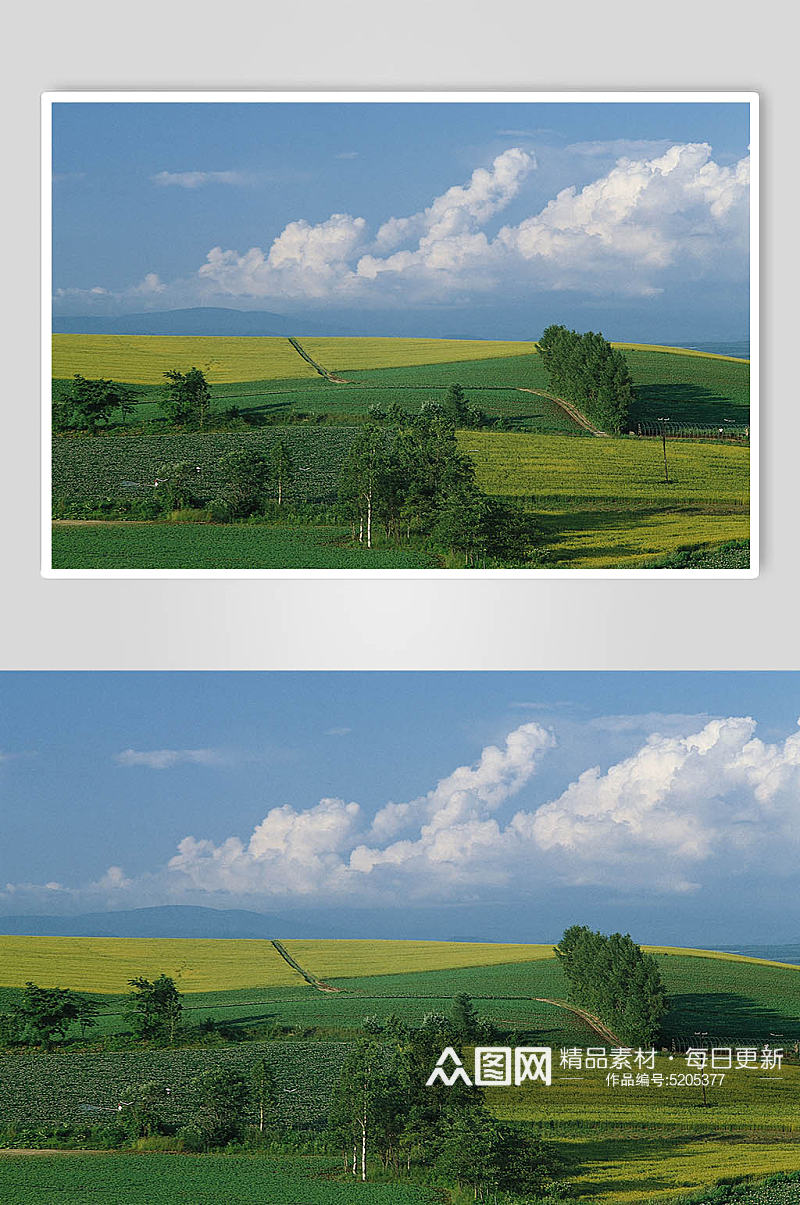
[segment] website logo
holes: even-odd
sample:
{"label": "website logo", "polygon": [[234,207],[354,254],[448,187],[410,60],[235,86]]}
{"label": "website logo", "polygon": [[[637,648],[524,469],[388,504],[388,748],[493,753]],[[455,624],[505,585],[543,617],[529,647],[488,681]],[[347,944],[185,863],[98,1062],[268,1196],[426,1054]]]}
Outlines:
{"label": "website logo", "polygon": [[474,1064],[472,1077],[453,1047],[447,1047],[440,1056],[432,1073],[426,1082],[427,1087],[439,1082],[448,1087],[460,1082],[468,1086],[491,1087],[520,1086],[525,1083],[538,1081],[549,1087],[552,1081],[552,1049],[548,1047],[475,1047]]}

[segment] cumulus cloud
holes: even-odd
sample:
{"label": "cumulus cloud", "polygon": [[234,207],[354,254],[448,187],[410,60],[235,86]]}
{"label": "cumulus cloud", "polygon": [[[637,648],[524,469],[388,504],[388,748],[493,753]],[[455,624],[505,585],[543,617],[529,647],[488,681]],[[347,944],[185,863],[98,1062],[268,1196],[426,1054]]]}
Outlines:
{"label": "cumulus cloud", "polygon": [[336,213],[323,222],[313,225],[303,219],[289,223],[275,240],[267,253],[255,246],[241,256],[237,251],[215,247],[208,254],[206,263],[199,268],[198,276],[205,283],[210,283],[220,292],[232,295],[265,296],[276,294],[320,298],[346,290],[353,276],[350,261],[364,244],[367,223],[364,218]]}
{"label": "cumulus cloud", "polygon": [[[557,743],[553,731],[534,721],[515,727],[502,743],[486,746],[474,764],[459,766],[414,800],[387,803],[370,818],[356,802],[328,796],[305,810],[286,804],[271,807],[247,838],[234,835],[215,841],[203,835],[186,836],[166,866],[132,880],[116,865],[89,887],[73,890],[50,884],[45,890],[121,899],[199,900],[212,893],[247,903],[297,899],[381,905],[433,901],[463,902],[505,898],[517,900],[560,886],[598,886],[643,892],[682,893],[740,875],[772,875],[782,866],[792,869],[800,852],[800,730],[772,743],[759,738],[752,717],[705,718],[688,732],[652,731],[630,754],[606,768],[586,765],[563,790],[541,801],[530,799],[541,764]],[[23,884],[6,888],[19,898],[34,888]],[[527,791],[530,797],[514,812],[512,801]]]}
{"label": "cumulus cloud", "polygon": [[235,171],[192,171],[172,172],[164,170],[151,176],[151,181],[158,186],[163,187],[173,186],[185,189],[195,189],[209,184],[240,185],[247,182],[246,174]]}
{"label": "cumulus cloud", "polygon": [[162,770],[185,764],[193,764],[210,766],[223,764],[227,759],[219,750],[206,748],[202,749],[166,749],[143,751],[128,749],[117,754],[115,760],[122,766],[141,766],[156,770]]}
{"label": "cumulus cloud", "polygon": [[[715,162],[708,143],[669,144],[643,141],[574,143],[567,154],[587,160],[616,157],[614,166],[585,187],[569,186],[523,220],[496,229],[496,217],[513,202],[523,203],[528,178],[535,175],[535,153],[513,145],[432,200],[425,208],[406,216],[388,216],[371,232],[364,217],[338,211],[314,223],[302,217],[288,223],[269,244],[242,251],[215,245],[194,275],[166,285],[150,272],[143,283],[115,296],[121,301],[148,292],[162,305],[240,298],[285,303],[309,301],[386,307],[478,297],[496,290],[575,290],[644,297],[657,295],[671,281],[747,279],[749,157],[727,167]],[[236,172],[164,172],[153,178],[160,184],[194,188],[212,182],[241,183]],[[57,292],[59,301],[75,300],[80,291]]]}

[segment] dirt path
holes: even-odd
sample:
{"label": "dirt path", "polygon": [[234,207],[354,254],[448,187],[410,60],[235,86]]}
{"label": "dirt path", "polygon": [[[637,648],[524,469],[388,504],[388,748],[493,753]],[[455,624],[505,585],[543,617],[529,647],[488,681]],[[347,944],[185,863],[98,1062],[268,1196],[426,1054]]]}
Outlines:
{"label": "dirt path", "polygon": [[288,951],[282,942],[271,938],[271,944],[282,959],[293,969],[311,986],[318,990],[326,992],[337,993],[341,990],[319,979],[300,965]]}
{"label": "dirt path", "polygon": [[619,1037],[612,1032],[604,1023],[581,1008],[557,1000],[542,998],[535,998],[537,1002],[545,1003],[570,1012],[585,1022],[598,1036],[611,1045],[620,1048],[624,1045]]}
{"label": "dirt path", "polygon": [[557,404],[576,424],[598,437],[608,437],[608,433],[596,428],[577,406],[566,400],[541,390],[527,387],[513,386],[517,391],[526,392],[546,398]]}

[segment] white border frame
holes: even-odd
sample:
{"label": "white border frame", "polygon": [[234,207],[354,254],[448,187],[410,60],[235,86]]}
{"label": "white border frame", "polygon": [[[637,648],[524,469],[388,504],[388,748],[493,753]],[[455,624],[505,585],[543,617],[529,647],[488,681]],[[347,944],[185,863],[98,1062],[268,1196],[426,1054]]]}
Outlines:
{"label": "white border frame", "polygon": [[[384,579],[415,578],[472,579],[715,579],[757,579],[759,572],[759,185],[759,93],[744,91],[605,92],[451,91],[263,91],[121,91],[56,91],[41,94],[41,331],[42,415],[41,478],[41,575],[46,578],[167,578],[230,579],[283,578]],[[751,172],[750,195],[750,345],[751,351],[750,484],[750,568],[737,570],[689,569],[451,569],[52,569],[52,493],[51,470],[52,412],[51,387],[52,361],[52,105],[70,103],[327,103],[357,103],[732,103],[749,105]]]}

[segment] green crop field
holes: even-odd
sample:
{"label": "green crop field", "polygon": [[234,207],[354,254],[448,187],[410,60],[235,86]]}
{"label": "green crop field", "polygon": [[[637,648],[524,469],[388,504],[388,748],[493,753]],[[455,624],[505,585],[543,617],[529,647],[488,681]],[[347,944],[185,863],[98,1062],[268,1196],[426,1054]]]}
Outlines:
{"label": "green crop field", "polygon": [[145,569],[389,569],[422,568],[436,564],[432,558],[402,547],[363,549],[344,542],[349,533],[345,527],[311,526],[285,526],[223,524],[118,522],[72,523],[53,524],[52,566],[56,569]]}
{"label": "green crop field", "polygon": [[[113,1033],[126,1028],[121,997],[131,976],[170,974],[184,993],[189,1024],[207,1016],[246,1029],[259,1022],[295,1028],[346,1029],[357,1026],[366,1015],[386,1016],[393,1011],[417,1020],[427,1011],[448,1011],[451,999],[463,991],[480,1001],[481,1014],[523,1031],[547,1030],[555,1043],[592,1041],[585,1023],[568,1012],[539,1002],[566,999],[567,985],[551,946],[427,942],[292,940],[283,944],[304,971],[339,990],[324,993],[308,986],[267,941],[0,937],[0,1010],[13,1002],[27,979],[48,986],[67,986],[108,997],[98,1033]],[[664,1041],[678,1051],[695,1042],[699,1031],[718,1043],[767,1042],[791,1046],[800,1039],[800,968],[719,953],[654,947],[670,999],[670,1010],[663,1027]]]}
{"label": "green crop field", "polygon": [[195,1102],[193,1080],[212,1071],[227,1070],[245,1074],[262,1058],[267,1057],[278,1081],[281,1120],[302,1127],[318,1127],[326,1118],[330,1097],[348,1050],[347,1041],[294,1041],[244,1042],[208,1048],[134,1049],[108,1052],[0,1053],[0,1084],[2,1088],[2,1124],[33,1127],[79,1124],[90,1125],[113,1121],[126,1087],[150,1081],[169,1088],[174,1122],[182,1125]]}
{"label": "green crop field", "polygon": [[[575,1186],[576,1200],[588,1205],[680,1205],[688,1192],[694,1193],[732,1175],[760,1177],[776,1172],[796,1171],[799,1161],[796,1141],[790,1138],[768,1141],[743,1135],[714,1134],[701,1125],[697,1135],[667,1131],[654,1135],[633,1130],[613,1132],[604,1137],[559,1138],[558,1151],[567,1159],[575,1161],[569,1180]],[[740,1205],[797,1205],[797,1184],[789,1186],[791,1195],[757,1195],[742,1197]],[[708,1205],[725,1205],[728,1199],[708,1195]]]}
{"label": "green crop field", "polygon": [[330,1171],[339,1169],[338,1161],[316,1157],[274,1160],[260,1155],[189,1155],[67,1152],[53,1153],[0,1154],[0,1197],[5,1205],[52,1205],[55,1200],[81,1205],[202,1205],[296,1205],[301,1200],[304,1205],[349,1205],[356,1198],[364,1205],[421,1205],[432,1198],[411,1186],[358,1184],[355,1193],[351,1183],[330,1179]]}
{"label": "green crop field", "polygon": [[296,467],[291,496],[295,501],[331,501],[336,497],[341,466],[358,431],[356,427],[272,427],[264,431],[245,433],[151,435],[113,438],[56,438],[53,442],[52,480],[54,498],[77,499],[102,496],[119,497],[151,497],[160,466],[187,460],[197,467],[197,491],[203,498],[213,498],[224,481],[218,463],[223,455],[236,451],[246,451],[267,454],[277,438],[282,439]]}

